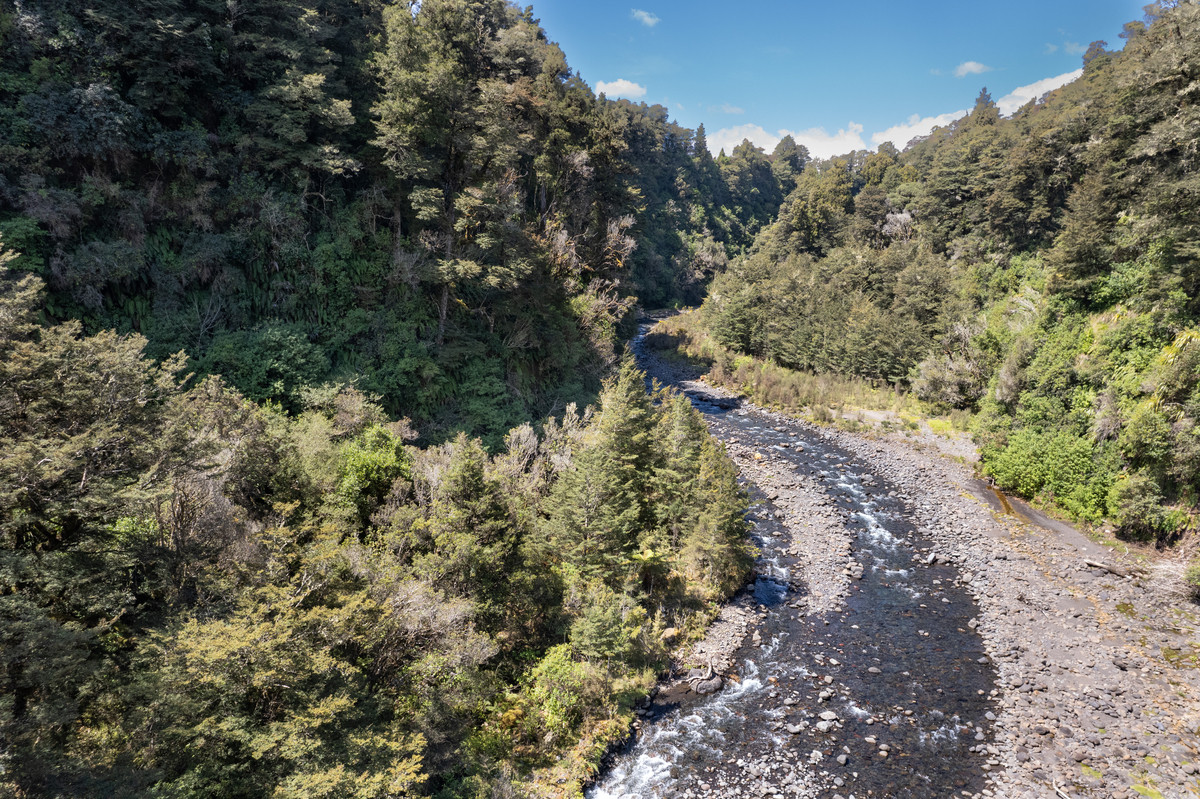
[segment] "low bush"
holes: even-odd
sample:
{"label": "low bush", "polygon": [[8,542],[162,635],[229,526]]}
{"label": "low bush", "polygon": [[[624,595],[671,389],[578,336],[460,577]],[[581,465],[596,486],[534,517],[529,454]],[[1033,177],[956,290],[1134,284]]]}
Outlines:
{"label": "low bush", "polygon": [[1200,600],[1200,559],[1196,559],[1185,569],[1184,582],[1194,597]]}
{"label": "low bush", "polygon": [[1136,473],[1117,480],[1110,490],[1107,498],[1109,515],[1121,535],[1135,540],[1154,541],[1162,530],[1164,520],[1163,497],[1156,482],[1144,474]]}
{"label": "low bush", "polygon": [[1104,448],[1098,448],[1089,440],[1065,431],[1046,434],[1035,429],[1025,428],[1011,434],[1002,446],[984,448],[984,472],[994,478],[998,487],[1027,498],[1040,497],[1053,500],[1075,518],[1097,522],[1111,503],[1110,490],[1114,477],[1114,468],[1108,453]]}

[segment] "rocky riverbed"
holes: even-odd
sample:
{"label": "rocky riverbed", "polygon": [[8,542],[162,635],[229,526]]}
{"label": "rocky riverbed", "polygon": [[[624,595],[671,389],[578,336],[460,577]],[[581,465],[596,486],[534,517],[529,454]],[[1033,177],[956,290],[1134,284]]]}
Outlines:
{"label": "rocky riverbed", "polygon": [[[1110,552],[1064,524],[1040,525],[994,507],[988,489],[960,464],[916,451],[903,442],[874,440],[823,429],[821,434],[864,459],[878,475],[901,489],[899,495],[933,545],[928,557],[951,563],[981,609],[975,626],[997,671],[993,740],[984,746],[991,778],[982,796],[1012,797],[1085,796],[1200,796],[1200,677],[1195,657],[1200,651],[1195,612],[1180,612],[1181,598],[1161,591],[1151,582],[1088,565],[1089,561],[1125,571]],[[808,580],[837,582],[841,573],[820,563],[826,549],[819,545]]]}
{"label": "rocky riverbed", "polygon": [[666,689],[647,711],[638,741],[593,792],[594,797],[670,795],[839,797],[893,796],[1080,797],[1199,796],[1200,673],[1195,615],[1150,579],[1124,573],[1110,552],[1067,526],[999,499],[963,465],[898,440],[844,433],[747,406],[651,353],[640,353],[644,369],[690,394],[726,445],[759,502],[751,513],[763,552],[758,583],[728,606],[708,638],[680,660],[712,656],[719,669],[740,678],[716,698],[698,698]]}

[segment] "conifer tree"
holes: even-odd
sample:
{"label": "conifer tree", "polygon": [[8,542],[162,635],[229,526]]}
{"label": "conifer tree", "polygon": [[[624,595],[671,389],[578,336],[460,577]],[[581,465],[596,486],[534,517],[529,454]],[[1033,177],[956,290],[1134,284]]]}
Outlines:
{"label": "conifer tree", "polygon": [[748,509],[747,497],[738,485],[736,469],[725,454],[723,446],[708,439],[701,447],[698,480],[698,506],[702,509],[693,528],[683,541],[682,561],[685,572],[692,578],[698,580],[706,598],[727,596],[744,582],[753,564],[754,551],[745,538],[745,514]]}
{"label": "conifer tree", "polygon": [[686,396],[678,393],[664,399],[655,438],[662,454],[660,462],[654,473],[653,505],[656,528],[661,531],[665,543],[675,552],[680,548],[682,534],[694,521],[694,503],[702,446],[707,434],[702,421]]}
{"label": "conifer tree", "polygon": [[786,134],[775,147],[770,158],[772,172],[779,183],[783,196],[789,195],[795,188],[799,174],[803,171],[811,157],[807,148],[796,143],[792,136]]}
{"label": "conifer tree", "polygon": [[600,579],[612,586],[623,586],[628,557],[641,529],[642,508],[630,483],[622,478],[626,471],[614,453],[599,444],[592,444],[577,455],[571,470],[559,480],[547,503],[551,513],[545,524],[545,535],[556,557],[578,568],[585,576]]}
{"label": "conifer tree", "polygon": [[507,621],[504,617],[510,587],[510,578],[518,569],[518,530],[496,480],[487,473],[487,455],[478,439],[469,439],[461,433],[453,444],[450,460],[427,513],[425,535],[429,536],[430,550],[416,558],[413,566],[415,574],[454,596],[472,599],[480,628],[491,631],[500,629]]}
{"label": "conifer tree", "polygon": [[655,454],[653,434],[656,417],[645,387],[645,375],[635,367],[632,357],[625,358],[616,376],[604,388],[593,431],[575,461],[573,470],[561,478],[549,500],[550,515],[546,535],[567,562],[576,565],[588,576],[601,576],[609,585],[620,586],[627,578],[628,556],[638,544],[639,534],[652,524],[648,501]]}
{"label": "conifer tree", "polygon": [[712,160],[712,155],[708,148],[706,132],[702,123],[697,126],[694,134],[692,152],[693,157],[702,160]]}
{"label": "conifer tree", "polygon": [[646,488],[639,480],[650,473],[655,461],[654,440],[655,410],[647,393],[645,373],[639,370],[632,356],[627,354],[614,378],[607,383],[601,394],[596,426],[599,438],[598,445],[611,453],[621,473],[621,479],[632,497],[636,497],[639,505],[644,503]]}

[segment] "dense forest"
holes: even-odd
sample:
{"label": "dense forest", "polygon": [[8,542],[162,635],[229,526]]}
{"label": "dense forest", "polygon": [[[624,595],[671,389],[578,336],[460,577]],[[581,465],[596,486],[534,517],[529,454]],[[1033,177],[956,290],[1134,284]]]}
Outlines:
{"label": "dense forest", "polygon": [[338,1],[71,3],[46,0],[0,11],[0,37],[7,55],[0,67],[0,236],[20,257],[15,266],[44,278],[48,319],[79,319],[88,333],[109,329],[143,334],[155,360],[183,350],[196,374],[220,374],[246,397],[298,411],[306,388],[351,381],[435,442],[466,430],[495,448],[511,426],[595,397],[636,295],[651,307],[701,299],[705,280],[769,221],[808,154],[793,144],[771,160],[749,145],[718,161],[709,154],[703,134],[671,123],[664,108],[595,97],[530,15],[500,0],[426,3]]}
{"label": "dense forest", "polygon": [[1143,540],[1168,544],[1194,528],[1200,477],[1200,185],[1196,181],[1200,6],[1161,1],[1125,29],[1120,52],[1095,42],[1079,79],[1003,119],[985,89],[969,115],[914,142],[818,161],[789,137],[768,154],[748,142],[713,158],[703,132],[675,125],[665,108],[596,96],[527,10],[501,0],[100,0],[21,0],[0,11],[0,568],[0,794],[29,796],[320,797],[573,795],[628,724],[675,643],[696,635],[750,571],[743,494],[732,465],[685,399],[652,389],[623,350],[636,308],[700,303],[704,326],[725,348],[799,371],[856,376],[913,391],[932,406],[969,411],[987,472],[1002,486]]}
{"label": "dense forest", "polygon": [[671,645],[693,638],[749,573],[744,497],[731,464],[685,399],[652,391],[622,351],[637,298],[655,305],[700,300],[706,281],[770,222],[808,154],[791,142],[771,158],[750,146],[713,159],[703,135],[671,123],[664,108],[596,97],[531,15],[502,0],[302,0],[97,2],[33,1],[0,5],[0,543],[0,794],[15,796],[491,796],[576,793],[607,747],[627,734],[634,704],[655,682]]}
{"label": "dense forest", "polygon": [[985,88],[968,115],[898,149],[886,146],[808,165],[773,223],[763,229],[748,252],[715,277],[701,314],[706,328],[723,347],[797,370],[855,376],[913,391],[936,407],[970,410],[986,473],[1005,489],[1052,503],[1079,520],[1111,520],[1121,535],[1165,545],[1196,528],[1200,467],[1200,192],[1197,174],[1200,121],[1200,5],[1161,1],[1146,8],[1146,19],[1126,25],[1120,52],[1099,41],[1086,52],[1082,77],[1003,118]]}
{"label": "dense forest", "polygon": [[606,384],[596,408],[514,428],[496,457],[465,436],[420,451],[404,445],[411,432],[358,390],[342,386],[307,394],[305,409],[292,415],[247,401],[216,378],[180,383],[182,356],[156,362],[145,357],[146,339],[107,331],[83,336],[78,322],[39,326],[37,280],[26,276],[0,303],[0,410],[4,415],[0,571],[0,786],[11,796],[488,796],[519,781],[579,784],[609,743],[625,734],[633,703],[654,683],[671,637],[701,628],[714,604],[742,584],[751,559],[744,535],[745,499],[731,464],[684,397],[647,394],[643,377],[627,360]]}

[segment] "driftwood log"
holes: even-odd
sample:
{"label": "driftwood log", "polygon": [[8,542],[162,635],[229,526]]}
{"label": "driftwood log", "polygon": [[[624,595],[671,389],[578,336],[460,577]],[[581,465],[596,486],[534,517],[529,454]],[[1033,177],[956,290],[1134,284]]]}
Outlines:
{"label": "driftwood log", "polygon": [[1084,559],[1084,565],[1102,570],[1120,577],[1130,577],[1134,575],[1145,574],[1143,570],[1136,568],[1126,569],[1102,562],[1089,559]]}
{"label": "driftwood log", "polygon": [[716,673],[711,655],[707,661],[707,670],[695,669],[690,671],[687,680],[694,692],[700,694],[710,694],[718,691],[725,685],[722,676]]}

